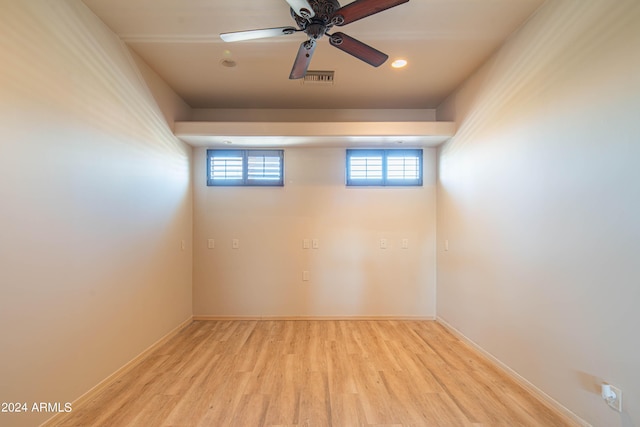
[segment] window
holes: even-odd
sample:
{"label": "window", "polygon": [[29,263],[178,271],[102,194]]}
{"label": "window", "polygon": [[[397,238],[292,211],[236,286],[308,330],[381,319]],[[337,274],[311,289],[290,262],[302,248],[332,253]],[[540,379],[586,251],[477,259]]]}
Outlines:
{"label": "window", "polygon": [[348,186],[422,186],[422,163],[423,155],[421,149],[394,149],[390,150],[374,149],[369,150],[357,149],[347,149],[347,156],[346,173]]}
{"label": "window", "polygon": [[207,150],[207,186],[284,186],[283,169],[284,157],[283,150]]}

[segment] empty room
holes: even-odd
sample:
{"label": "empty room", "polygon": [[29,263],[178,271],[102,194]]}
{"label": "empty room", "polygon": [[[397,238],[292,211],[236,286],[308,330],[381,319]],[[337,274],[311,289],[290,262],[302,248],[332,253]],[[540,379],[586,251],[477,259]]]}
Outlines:
{"label": "empty room", "polygon": [[640,119],[640,3],[634,0],[157,0],[1,0],[0,15],[0,426],[565,426],[640,427]]}

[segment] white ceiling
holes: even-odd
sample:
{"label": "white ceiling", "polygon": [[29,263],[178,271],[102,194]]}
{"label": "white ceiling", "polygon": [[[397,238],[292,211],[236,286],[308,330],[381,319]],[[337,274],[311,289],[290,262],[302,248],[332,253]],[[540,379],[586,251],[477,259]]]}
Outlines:
{"label": "white ceiling", "polygon": [[[193,108],[374,109],[427,109],[436,107],[477,68],[542,4],[544,0],[415,0],[345,26],[339,30],[388,54],[391,60],[376,69],[331,46],[326,38],[320,40],[310,66],[310,70],[335,70],[334,85],[304,85],[288,78],[299,45],[306,38],[303,33],[264,40],[224,43],[218,33],[294,25],[286,0],[83,0],[87,5],[146,62]],[[402,70],[391,69],[390,62],[397,58],[406,58],[410,64]],[[236,68],[222,67],[221,60],[231,59],[237,62]]]}

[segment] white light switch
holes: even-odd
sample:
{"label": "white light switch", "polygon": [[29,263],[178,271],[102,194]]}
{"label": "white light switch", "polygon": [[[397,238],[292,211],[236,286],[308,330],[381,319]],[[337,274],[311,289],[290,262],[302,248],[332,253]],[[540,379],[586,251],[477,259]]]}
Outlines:
{"label": "white light switch", "polygon": [[449,241],[447,240],[445,240],[445,251],[449,251]]}
{"label": "white light switch", "polygon": [[318,249],[319,247],[319,240],[317,239],[312,239],[312,248],[314,249]]}
{"label": "white light switch", "polygon": [[387,240],[386,238],[382,238],[381,240],[380,238],[380,248],[382,249],[386,249],[387,247]]}
{"label": "white light switch", "polygon": [[208,249],[214,249],[215,247],[215,240],[213,239],[208,239]]}
{"label": "white light switch", "polygon": [[302,276],[302,280],[305,281],[309,281],[309,275],[310,277],[309,271],[303,271]]}
{"label": "white light switch", "polygon": [[303,249],[309,249],[310,247],[310,240],[308,239],[304,239],[303,242]]}
{"label": "white light switch", "polygon": [[408,249],[409,245],[409,239],[405,238],[403,239],[402,240],[401,245],[402,249]]}
{"label": "white light switch", "polygon": [[186,242],[183,238],[183,240],[181,240],[181,250],[185,250],[186,248]]}
{"label": "white light switch", "polygon": [[232,242],[232,248],[235,249],[239,249],[240,246],[239,239],[233,239]]}

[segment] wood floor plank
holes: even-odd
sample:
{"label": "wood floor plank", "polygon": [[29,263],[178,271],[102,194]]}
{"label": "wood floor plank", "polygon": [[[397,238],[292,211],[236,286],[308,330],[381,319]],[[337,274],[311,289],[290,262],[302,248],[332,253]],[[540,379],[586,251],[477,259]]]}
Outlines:
{"label": "wood floor plank", "polygon": [[46,426],[235,426],[397,426],[434,427],[539,426],[561,427],[574,425],[531,395],[510,377],[451,334],[442,325],[432,321],[353,321],[333,320],[267,321],[195,321],[126,373],[97,391],[69,414],[65,414]]}
{"label": "wood floor plank", "polygon": [[165,423],[169,415],[180,398],[176,396],[170,396],[159,394],[157,394],[146,401],[146,404],[139,413],[129,420],[127,425],[133,427],[161,426]]}
{"label": "wood floor plank", "polygon": [[221,426],[229,425],[236,415],[239,406],[244,396],[244,390],[250,378],[250,373],[244,372],[235,372],[230,376],[228,380],[217,389],[212,395],[208,396],[209,406],[207,410],[200,420],[195,424],[186,424],[189,425],[197,425],[198,427]]}
{"label": "wood floor plank", "polygon": [[424,409],[425,417],[428,421],[427,425],[435,427],[469,427],[473,425],[456,404],[446,393],[429,393],[424,395],[420,402]]}
{"label": "wood floor plank", "polygon": [[299,422],[301,426],[332,426],[332,412],[329,398],[328,381],[325,374],[319,372],[309,371],[304,374],[302,379],[304,386],[301,390],[300,405],[300,417]]}
{"label": "wood floor plank", "polygon": [[340,395],[358,393],[350,364],[346,351],[346,347],[343,342],[337,341],[332,341],[326,344],[327,358],[327,370],[329,387],[330,393]]}
{"label": "wood floor plank", "polygon": [[395,424],[400,421],[398,415],[392,406],[390,401],[390,397],[379,372],[374,365],[370,363],[366,357],[355,355],[350,355],[351,369],[353,371],[359,399],[364,409],[366,415],[366,419],[369,424]]}
{"label": "wood floor plank", "polygon": [[263,426],[265,421],[266,414],[269,404],[270,396],[259,394],[244,394],[235,412],[234,418],[230,421],[229,425],[236,426]]}
{"label": "wood floor plank", "polygon": [[332,423],[333,426],[355,426],[362,425],[364,419],[367,418],[357,394],[353,393],[331,393]]}
{"label": "wood floor plank", "polygon": [[431,372],[422,362],[416,353],[414,353],[403,351],[402,343],[394,342],[390,344],[392,350],[396,352],[398,359],[403,371],[407,372],[407,373],[411,379],[411,386],[417,389],[424,393],[433,393],[442,392],[443,390],[439,383],[433,376]]}

